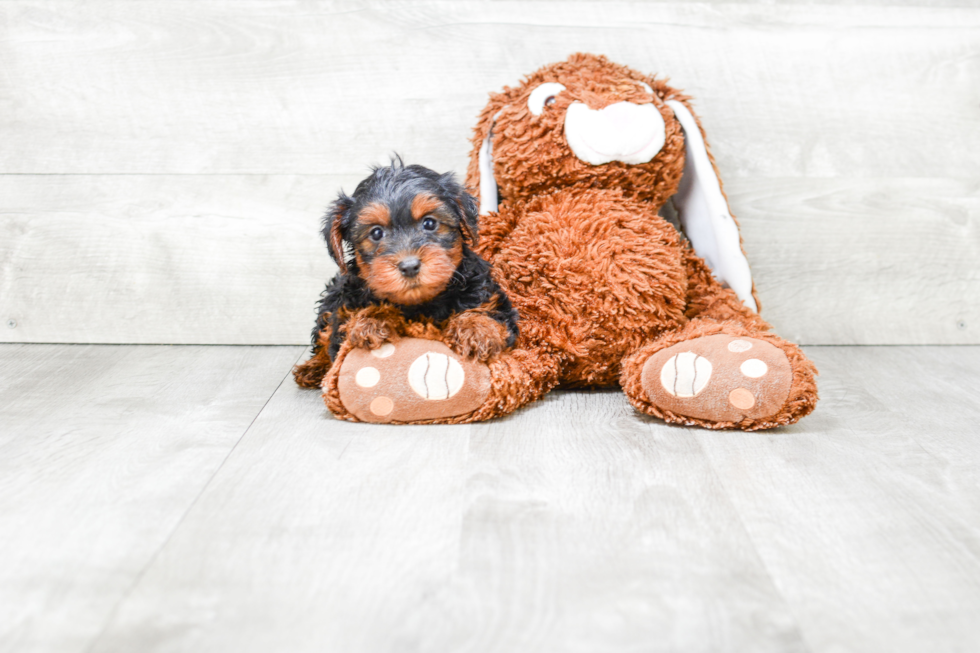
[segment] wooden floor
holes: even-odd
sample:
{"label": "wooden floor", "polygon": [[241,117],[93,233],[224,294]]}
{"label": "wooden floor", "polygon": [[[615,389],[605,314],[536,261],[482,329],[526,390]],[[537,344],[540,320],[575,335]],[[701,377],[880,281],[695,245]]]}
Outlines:
{"label": "wooden floor", "polygon": [[820,367],[822,404],[801,424],[768,433],[728,433],[673,427],[637,415],[618,392],[559,392],[506,420],[469,426],[382,427],[333,421],[314,392],[299,390],[287,375],[301,347],[1,345],[0,355],[0,652],[305,651],[542,651],[969,651],[980,642],[980,347],[811,347],[806,350]]}

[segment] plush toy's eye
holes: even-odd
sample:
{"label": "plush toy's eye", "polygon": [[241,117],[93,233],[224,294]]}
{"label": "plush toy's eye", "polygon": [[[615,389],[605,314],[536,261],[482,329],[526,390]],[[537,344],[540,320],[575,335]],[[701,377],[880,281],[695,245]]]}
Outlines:
{"label": "plush toy's eye", "polygon": [[437,221],[430,217],[423,218],[422,225],[423,229],[427,231],[432,231],[436,229],[437,225]]}
{"label": "plush toy's eye", "polygon": [[376,242],[381,240],[384,236],[384,230],[379,227],[373,227],[369,233],[370,239]]}
{"label": "plush toy's eye", "polygon": [[558,94],[566,88],[561,83],[548,82],[540,85],[533,90],[530,95],[528,101],[528,107],[530,112],[536,116],[541,115],[545,107],[554,104]]}

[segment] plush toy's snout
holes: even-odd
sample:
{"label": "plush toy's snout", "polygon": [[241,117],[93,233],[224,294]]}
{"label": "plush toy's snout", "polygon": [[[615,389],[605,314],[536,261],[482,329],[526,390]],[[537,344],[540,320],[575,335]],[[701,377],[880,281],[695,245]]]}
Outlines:
{"label": "plush toy's snout", "polygon": [[665,123],[660,113],[652,103],[638,104],[630,102],[617,102],[599,110],[590,109],[585,103],[575,101],[567,109],[564,124],[565,140],[577,158],[592,165],[599,165],[616,160],[629,164],[641,164],[650,161],[661,149],[665,141]]}

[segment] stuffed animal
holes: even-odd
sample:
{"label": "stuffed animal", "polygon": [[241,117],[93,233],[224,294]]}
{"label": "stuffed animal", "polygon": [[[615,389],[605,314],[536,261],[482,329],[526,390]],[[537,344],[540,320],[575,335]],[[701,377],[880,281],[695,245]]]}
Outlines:
{"label": "stuffed animal", "polygon": [[[797,346],[778,337],[758,314],[759,303],[736,222],[730,210],[702,130],[687,97],[663,81],[593,55],[577,53],[565,61],[542,67],[518,85],[493,94],[478,118],[466,182],[479,196],[481,214],[478,252],[492,264],[494,276],[520,314],[517,347],[485,362],[457,355],[447,346],[442,324],[422,323],[391,329],[391,341],[372,351],[343,345],[323,383],[325,399],[332,412],[340,418],[374,422],[457,423],[497,418],[536,400],[555,387],[621,387],[636,410],[675,423],[713,428],[764,429],[792,423],[814,410],[817,399],[815,368]],[[672,207],[682,230],[660,214]]]}

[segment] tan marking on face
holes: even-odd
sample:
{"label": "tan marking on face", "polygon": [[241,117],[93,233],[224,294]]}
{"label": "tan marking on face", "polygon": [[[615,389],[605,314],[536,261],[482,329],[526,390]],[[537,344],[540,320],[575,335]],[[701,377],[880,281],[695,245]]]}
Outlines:
{"label": "tan marking on face", "polygon": [[427,215],[443,208],[442,202],[432,195],[426,194],[420,194],[415,196],[412,202],[411,209],[412,215],[415,220],[420,220]]}
{"label": "tan marking on face", "polygon": [[419,273],[415,278],[406,279],[396,267],[404,255],[387,255],[376,257],[361,275],[374,293],[380,297],[398,304],[411,305],[422,303],[432,299],[446,288],[458,264],[454,260],[453,252],[434,245],[425,245],[414,254],[422,261]]}
{"label": "tan marking on face", "polygon": [[361,210],[358,215],[358,219],[362,224],[366,224],[384,226],[390,226],[391,222],[390,213],[388,207],[383,204],[377,202],[373,202]]}
{"label": "tan marking on face", "polygon": [[458,267],[462,260],[463,256],[462,241],[458,239],[449,252],[449,257],[454,270]]}

